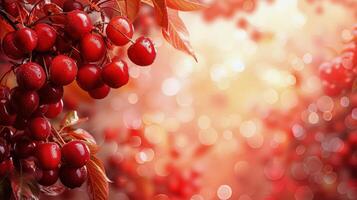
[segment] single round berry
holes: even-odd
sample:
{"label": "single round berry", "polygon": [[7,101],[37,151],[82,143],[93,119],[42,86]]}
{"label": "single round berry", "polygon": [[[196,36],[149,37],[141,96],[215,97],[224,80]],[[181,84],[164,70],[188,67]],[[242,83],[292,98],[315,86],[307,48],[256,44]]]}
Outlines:
{"label": "single round berry", "polygon": [[119,59],[113,59],[113,61],[104,66],[101,73],[102,79],[105,84],[112,88],[118,88],[128,83],[129,79],[129,73],[127,63]]}
{"label": "single round berry", "polygon": [[74,188],[79,187],[86,181],[87,177],[87,170],[86,166],[82,166],[81,168],[73,168],[66,165],[63,165],[60,167],[59,176],[62,183],[62,184],[69,188]]}
{"label": "single round berry", "polygon": [[57,182],[58,178],[58,169],[48,170],[36,169],[36,179],[38,183],[44,186],[48,186],[52,185]]}
{"label": "single round berry", "polygon": [[134,32],[133,27],[133,26],[126,18],[118,16],[116,16],[111,19],[106,29],[106,32],[107,36],[112,43],[119,46],[122,46],[128,43],[132,37]]}
{"label": "single round berry", "polygon": [[30,133],[31,137],[36,140],[46,140],[51,133],[51,126],[50,122],[46,119],[42,117],[37,117],[32,119],[31,119],[28,124],[28,126]]}
{"label": "single round berry", "polygon": [[14,154],[19,158],[26,158],[33,155],[34,151],[36,147],[36,143],[28,139],[24,138],[22,138],[15,142],[14,145],[13,150],[14,148]]}
{"label": "single round berry", "polygon": [[40,98],[40,103],[43,104],[48,104],[55,103],[62,99],[63,95],[63,87],[61,86],[54,85],[50,83],[46,83],[38,92],[38,94]]}
{"label": "single round berry", "polygon": [[90,153],[87,145],[81,141],[71,141],[63,146],[61,152],[63,161],[64,161],[67,166],[78,168],[84,166],[90,158]]}
{"label": "single round berry", "polygon": [[142,66],[146,66],[150,65],[154,62],[156,55],[156,50],[152,41],[148,38],[144,37],[141,37],[136,40],[134,44],[131,45],[128,49],[128,56],[131,61],[137,65]]}
{"label": "single round berry", "polygon": [[67,85],[74,81],[75,78],[77,73],[77,66],[74,60],[71,58],[67,56],[61,55],[57,55],[52,61],[50,68],[50,81],[56,85]]}
{"label": "single round berry", "polygon": [[59,165],[61,160],[61,153],[60,148],[57,143],[51,142],[47,142],[49,143],[41,143],[37,145],[35,152],[35,157],[37,158],[40,168],[45,170],[49,170],[58,168]]}
{"label": "single round berry", "polygon": [[37,108],[39,104],[39,98],[38,94],[34,91],[29,91],[18,88],[20,87],[16,87],[12,89],[11,94],[11,104],[15,111],[19,114],[26,117],[31,115]]}
{"label": "single round berry", "polygon": [[41,88],[44,84],[46,79],[46,75],[42,67],[36,63],[32,62],[28,62],[19,66],[16,71],[16,76],[18,85],[22,88],[28,90],[37,90]]}
{"label": "single round berry", "polygon": [[74,39],[79,39],[85,35],[85,34],[90,32],[92,30],[93,26],[91,21],[89,17],[85,12],[77,10],[74,10],[68,13],[67,12],[66,21],[66,25],[65,27],[66,33]]}
{"label": "single round berry", "polygon": [[56,42],[57,34],[54,28],[51,26],[47,24],[43,23],[39,23],[34,26],[34,30],[36,33],[38,37],[38,41],[35,50],[42,52],[48,51],[51,50],[55,43]]}
{"label": "single round berry", "polygon": [[83,10],[83,6],[79,1],[71,0],[66,0],[63,4],[63,11],[65,12],[69,12],[75,10]]}
{"label": "single round berry", "polygon": [[33,30],[29,28],[25,27],[25,28],[20,29],[15,32],[15,38],[14,36],[15,41],[14,41],[17,48],[18,48],[25,53],[29,53],[33,51],[36,47],[38,42],[38,38],[37,33]]}
{"label": "single round berry", "polygon": [[56,117],[62,112],[63,108],[63,101],[61,100],[58,102],[53,104],[49,104],[47,105],[48,107],[47,111],[45,113],[45,117],[50,118],[54,118]]}
{"label": "single round berry", "polygon": [[106,97],[109,93],[110,91],[110,87],[105,84],[103,84],[103,85],[99,87],[89,91],[89,94],[92,98],[97,99],[102,99]]}
{"label": "single round berry", "polygon": [[100,35],[88,33],[81,38],[80,45],[81,54],[86,61],[91,62],[95,62],[101,60],[105,54],[106,50],[106,47],[103,39]]}
{"label": "single round berry", "polygon": [[8,57],[12,59],[19,59],[23,57],[24,57],[24,53],[15,45],[15,32],[8,32],[4,37],[2,43],[2,47],[4,54]]}
{"label": "single round berry", "polygon": [[5,139],[1,138],[0,139],[0,162],[2,162],[7,159],[9,158],[10,154],[10,149]]}
{"label": "single round berry", "polygon": [[87,91],[98,87],[101,86],[102,82],[101,77],[101,69],[97,66],[93,64],[89,64],[82,66],[78,71],[77,78],[76,80],[78,84],[82,89]]}

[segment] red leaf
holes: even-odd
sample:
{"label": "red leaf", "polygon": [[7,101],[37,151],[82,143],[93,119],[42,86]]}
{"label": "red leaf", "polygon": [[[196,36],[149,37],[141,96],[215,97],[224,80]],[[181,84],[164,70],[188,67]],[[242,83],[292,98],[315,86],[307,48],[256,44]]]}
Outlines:
{"label": "red leaf", "polygon": [[96,154],[99,150],[99,146],[97,145],[95,140],[92,135],[83,129],[76,129],[76,130],[66,133],[62,134],[65,141],[69,141],[74,139],[81,140],[86,143],[92,155]]}
{"label": "red leaf", "polygon": [[92,156],[90,161],[87,164],[88,175],[88,179],[87,183],[89,188],[90,194],[91,199],[96,200],[107,200],[109,195],[109,180],[106,175],[103,163],[97,158],[94,156]]}
{"label": "red leaf", "polygon": [[50,186],[44,186],[40,185],[40,189],[42,193],[48,196],[57,196],[63,193],[66,189],[63,185],[58,182],[56,182],[56,183]]}
{"label": "red leaf", "polygon": [[25,199],[28,200],[39,200],[40,190],[38,186],[38,185],[34,179],[17,173],[15,173],[11,176],[10,180],[14,199],[19,200]]}
{"label": "red leaf", "polygon": [[185,11],[193,11],[202,9],[207,7],[207,5],[202,2],[204,1],[200,0],[167,0],[167,5],[168,7],[176,10]]}
{"label": "red leaf", "polygon": [[168,14],[166,2],[165,0],[152,0],[154,6],[156,19],[157,23],[164,28],[168,28]]}
{"label": "red leaf", "polygon": [[180,18],[177,11],[175,10],[169,10],[168,14],[169,20],[169,24],[167,29],[162,29],[162,32],[164,37],[173,47],[186,53],[192,56],[196,61],[197,63],[197,59],[195,55],[192,47],[189,41],[189,34],[183,22]]}
{"label": "red leaf", "polygon": [[134,20],[136,17],[138,13],[140,8],[141,0],[125,0],[126,6],[126,10],[127,16],[130,21],[134,21]]}

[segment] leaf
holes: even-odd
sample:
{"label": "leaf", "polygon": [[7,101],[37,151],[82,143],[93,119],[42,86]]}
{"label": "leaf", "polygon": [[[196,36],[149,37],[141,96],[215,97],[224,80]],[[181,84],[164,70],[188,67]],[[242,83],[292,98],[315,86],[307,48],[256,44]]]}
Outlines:
{"label": "leaf", "polygon": [[57,196],[63,193],[66,189],[64,186],[57,181],[56,183],[50,186],[45,186],[39,185],[40,189],[42,193],[48,196]]}
{"label": "leaf", "polygon": [[77,111],[72,111],[68,113],[67,113],[61,124],[61,129],[65,129],[64,128],[76,125],[80,123],[88,120],[88,118],[79,118]]}
{"label": "leaf", "polygon": [[208,6],[201,1],[203,0],[167,0],[167,6],[172,9],[183,11],[193,11],[202,9],[207,7]]}
{"label": "leaf", "polygon": [[168,14],[166,2],[165,0],[152,0],[154,7],[156,19],[157,23],[162,27],[166,29],[167,27],[168,29]]}
{"label": "leaf", "polygon": [[107,200],[109,196],[109,184],[110,180],[106,177],[104,166],[102,162],[96,157],[95,156],[91,156],[91,160],[87,163],[88,176],[88,180],[87,182],[90,194],[91,199],[96,200]]}
{"label": "leaf", "polygon": [[126,7],[126,11],[127,17],[130,21],[134,21],[134,20],[136,17],[138,13],[140,8],[141,0],[125,0]]}
{"label": "leaf", "polygon": [[96,142],[92,135],[90,133],[83,129],[77,129],[75,130],[71,132],[70,131],[70,135],[76,138],[77,139],[83,140],[89,142],[87,143],[96,144]]}
{"label": "leaf", "polygon": [[180,18],[177,11],[169,9],[168,15],[169,19],[169,24],[167,29],[163,29],[162,32],[163,36],[173,47],[190,55],[197,61],[197,58],[189,41],[189,34],[183,22]]}
{"label": "leaf", "polygon": [[96,143],[95,139],[93,137],[90,133],[83,129],[76,129],[76,130],[68,132],[63,134],[63,137],[65,141],[69,141],[75,139],[81,140],[86,143],[90,151],[93,155],[97,153],[98,152],[100,148]]}
{"label": "leaf", "polygon": [[12,175],[10,179],[13,195],[16,200],[24,200],[22,199],[31,200],[37,200],[39,199],[40,191],[39,187],[35,180],[32,178],[27,177],[22,175],[17,174],[19,173],[14,173],[13,176]]}

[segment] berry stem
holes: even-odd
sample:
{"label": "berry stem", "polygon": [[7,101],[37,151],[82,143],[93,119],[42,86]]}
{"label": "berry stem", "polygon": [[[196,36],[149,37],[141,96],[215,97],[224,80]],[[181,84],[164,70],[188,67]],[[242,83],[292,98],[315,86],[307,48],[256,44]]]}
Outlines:
{"label": "berry stem", "polygon": [[38,0],[40,1],[36,2],[30,11],[29,15],[28,16],[26,21],[28,25],[29,23],[30,25],[31,20],[30,22],[33,12],[38,5],[45,0]]}
{"label": "berry stem", "polygon": [[52,127],[53,131],[57,134],[55,134],[57,138],[58,139],[59,139],[61,143],[60,144],[61,147],[64,143],[65,145],[65,142],[59,133],[56,129]]}
{"label": "berry stem", "polygon": [[38,22],[46,19],[54,16],[60,16],[66,14],[64,13],[57,13],[59,14],[54,14],[45,16],[38,19],[34,22],[29,25],[30,27],[38,23]]}
{"label": "berry stem", "polygon": [[[118,27],[113,26],[113,28],[121,34],[133,44],[136,42],[134,41],[125,34],[118,29],[116,28]],[[104,24],[108,24],[106,25],[110,24],[107,22],[103,22],[101,23],[97,23],[97,25]]]}
{"label": "berry stem", "polygon": [[98,6],[99,6],[108,2],[113,1],[111,0],[105,0],[103,1],[97,1],[99,2],[95,5]]}
{"label": "berry stem", "polygon": [[14,30],[18,30],[19,29],[16,25],[16,23],[11,20],[8,16],[7,12],[3,11],[5,10],[0,9],[0,13],[3,18],[12,26]]}
{"label": "berry stem", "polygon": [[108,7],[104,6],[105,7],[99,7],[102,9],[110,9],[120,14],[121,15],[122,15],[122,11],[112,7]]}

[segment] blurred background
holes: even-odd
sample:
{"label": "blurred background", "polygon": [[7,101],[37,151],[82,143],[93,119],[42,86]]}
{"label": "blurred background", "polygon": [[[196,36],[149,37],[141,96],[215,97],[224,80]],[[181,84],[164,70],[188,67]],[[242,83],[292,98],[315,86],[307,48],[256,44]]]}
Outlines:
{"label": "blurred background", "polygon": [[[131,199],[184,200],[228,199],[243,200],[288,200],[357,199],[357,146],[357,137],[353,132],[357,126],[357,111],[353,107],[357,102],[351,91],[332,96],[326,95],[318,73],[320,64],[336,59],[353,39],[353,29],[357,14],[357,1],[350,0],[210,0],[207,10],[191,13],[180,13],[191,35],[190,40],[199,62],[173,48],[164,41],[159,30],[149,24],[154,22],[150,7],[143,8],[138,19],[146,22],[135,28],[153,38],[158,49],[158,56],[154,64],[148,68],[129,66],[131,78],[128,85],[111,92],[107,98],[95,102],[73,84],[66,90],[65,103],[68,109],[78,110],[81,116],[88,116],[90,120],[81,125],[93,135],[101,146],[99,157],[104,160],[109,178],[113,181],[110,191],[110,199],[127,200]],[[60,198],[87,199],[84,187],[64,194]],[[126,52],[118,49],[118,54]]]}
{"label": "blurred background", "polygon": [[[100,155],[106,158],[109,176],[114,182],[111,192],[111,199],[236,199],[240,200],[279,199],[309,200],[314,199],[356,199],[356,188],[350,185],[351,175],[329,163],[330,158],[322,155],[324,150],[330,151],[325,143],[333,148],[343,142],[338,132],[328,135],[328,139],[315,137],[316,133],[305,126],[321,126],[326,121],[318,111],[332,110],[334,99],[323,95],[317,71],[321,63],[335,58],[342,47],[352,37],[351,30],[356,19],[356,7],[349,7],[338,1],[277,0],[273,2],[265,1],[245,1],[242,7],[233,7],[238,1],[216,0],[208,10],[195,13],[180,13],[191,35],[191,43],[197,54],[198,62],[170,47],[155,30],[150,31],[160,52],[156,61],[150,68],[130,67],[131,80],[128,86],[114,92],[104,100],[79,106],[91,113],[88,129],[103,145]],[[269,126],[269,121],[275,120],[274,127]],[[324,138],[328,131],[320,133]],[[299,124],[302,119],[306,124]]]}

